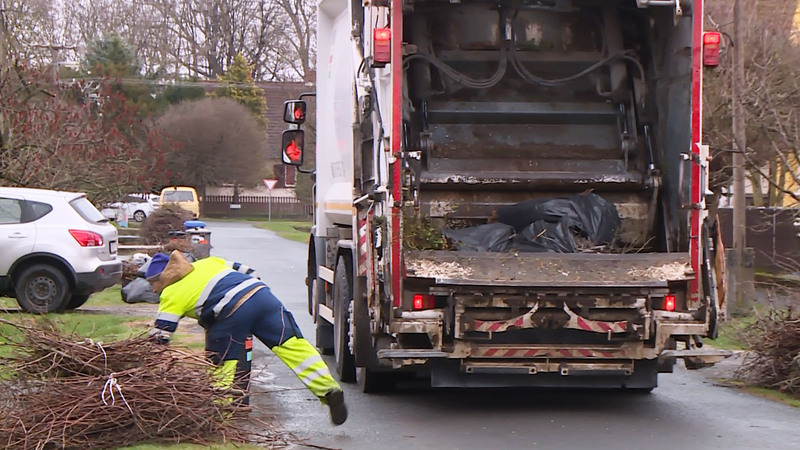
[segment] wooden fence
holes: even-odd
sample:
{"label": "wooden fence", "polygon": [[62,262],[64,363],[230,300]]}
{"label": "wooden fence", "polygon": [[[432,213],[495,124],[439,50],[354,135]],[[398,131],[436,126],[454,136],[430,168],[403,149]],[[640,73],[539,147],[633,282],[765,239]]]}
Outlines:
{"label": "wooden fence", "polygon": [[283,196],[238,196],[238,202],[234,203],[234,195],[206,195],[201,205],[201,215],[207,217],[262,217],[267,218],[270,213],[272,218],[302,219],[310,218],[313,212],[311,203],[303,202],[293,197]]}
{"label": "wooden fence", "polygon": [[[746,246],[754,248],[755,258],[754,266],[758,269],[780,272],[796,271],[800,267],[800,226],[796,226],[795,222],[800,215],[800,210],[793,208],[764,208],[748,207],[746,214]],[[728,248],[732,248],[732,208],[720,208],[719,213],[724,245]]]}

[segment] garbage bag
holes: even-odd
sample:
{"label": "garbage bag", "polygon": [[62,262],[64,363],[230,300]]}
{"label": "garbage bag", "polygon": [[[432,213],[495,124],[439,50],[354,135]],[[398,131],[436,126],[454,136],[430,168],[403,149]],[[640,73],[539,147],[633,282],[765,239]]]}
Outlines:
{"label": "garbage bag", "polygon": [[443,230],[443,234],[449,239],[453,241],[457,250],[478,251],[505,251],[514,234],[514,228],[509,225],[501,223],[493,223],[460,229],[449,229]]}
{"label": "garbage bag", "polygon": [[[517,233],[521,233],[531,224],[538,221],[553,223],[563,222],[570,229],[577,231],[590,239],[594,245],[603,245],[611,242],[621,222],[615,206],[598,195],[593,193],[587,193],[559,199],[536,199],[500,208],[497,212],[497,218],[499,222],[513,226]],[[545,228],[545,224],[538,224],[538,232]],[[561,242],[561,246],[568,248],[569,242]]]}
{"label": "garbage bag", "polygon": [[566,222],[562,221],[553,223],[542,220],[538,220],[525,227],[522,232],[516,235],[510,244],[508,248],[526,252],[542,252],[573,253],[577,252],[577,246],[572,233]]}
{"label": "garbage bag", "polygon": [[159,295],[153,291],[150,283],[143,278],[136,278],[124,286],[121,290],[122,300],[127,303],[140,303],[144,302],[149,303],[159,303]]}

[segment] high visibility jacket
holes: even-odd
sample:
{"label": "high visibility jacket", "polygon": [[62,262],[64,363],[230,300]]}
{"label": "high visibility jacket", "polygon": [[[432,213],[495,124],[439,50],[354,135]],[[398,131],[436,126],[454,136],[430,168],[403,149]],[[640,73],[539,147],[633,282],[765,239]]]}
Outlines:
{"label": "high visibility jacket", "polygon": [[224,318],[233,310],[239,299],[257,287],[267,286],[257,278],[253,270],[242,264],[229,262],[217,257],[207,257],[192,263],[193,270],[181,279],[165,287],[161,292],[158,313],[151,335],[156,334],[167,340],[176,329],[180,319],[185,316],[197,319],[201,326],[206,328],[219,318]]}

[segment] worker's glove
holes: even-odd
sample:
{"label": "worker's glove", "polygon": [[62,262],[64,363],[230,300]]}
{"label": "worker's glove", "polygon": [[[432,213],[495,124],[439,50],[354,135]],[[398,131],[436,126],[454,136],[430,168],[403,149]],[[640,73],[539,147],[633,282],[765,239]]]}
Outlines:
{"label": "worker's glove", "polygon": [[149,331],[149,336],[152,341],[158,344],[168,344],[172,337],[172,333],[162,329],[154,328]]}

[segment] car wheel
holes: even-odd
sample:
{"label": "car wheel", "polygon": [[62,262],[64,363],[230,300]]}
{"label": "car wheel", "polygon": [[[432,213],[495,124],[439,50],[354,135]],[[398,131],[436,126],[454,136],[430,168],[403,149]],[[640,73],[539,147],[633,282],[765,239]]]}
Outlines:
{"label": "car wheel", "polygon": [[139,210],[136,210],[133,215],[133,219],[137,222],[141,222],[145,220],[146,216],[146,215],[143,211]]}
{"label": "car wheel", "polygon": [[15,289],[18,304],[25,312],[41,314],[62,311],[70,300],[69,284],[65,275],[58,269],[52,266],[43,264],[37,264],[29,267],[22,272],[15,282]]}
{"label": "car wheel", "polygon": [[83,294],[79,295],[73,294],[67,304],[66,307],[67,310],[73,310],[78,308],[86,303],[90,297],[91,294]]}

